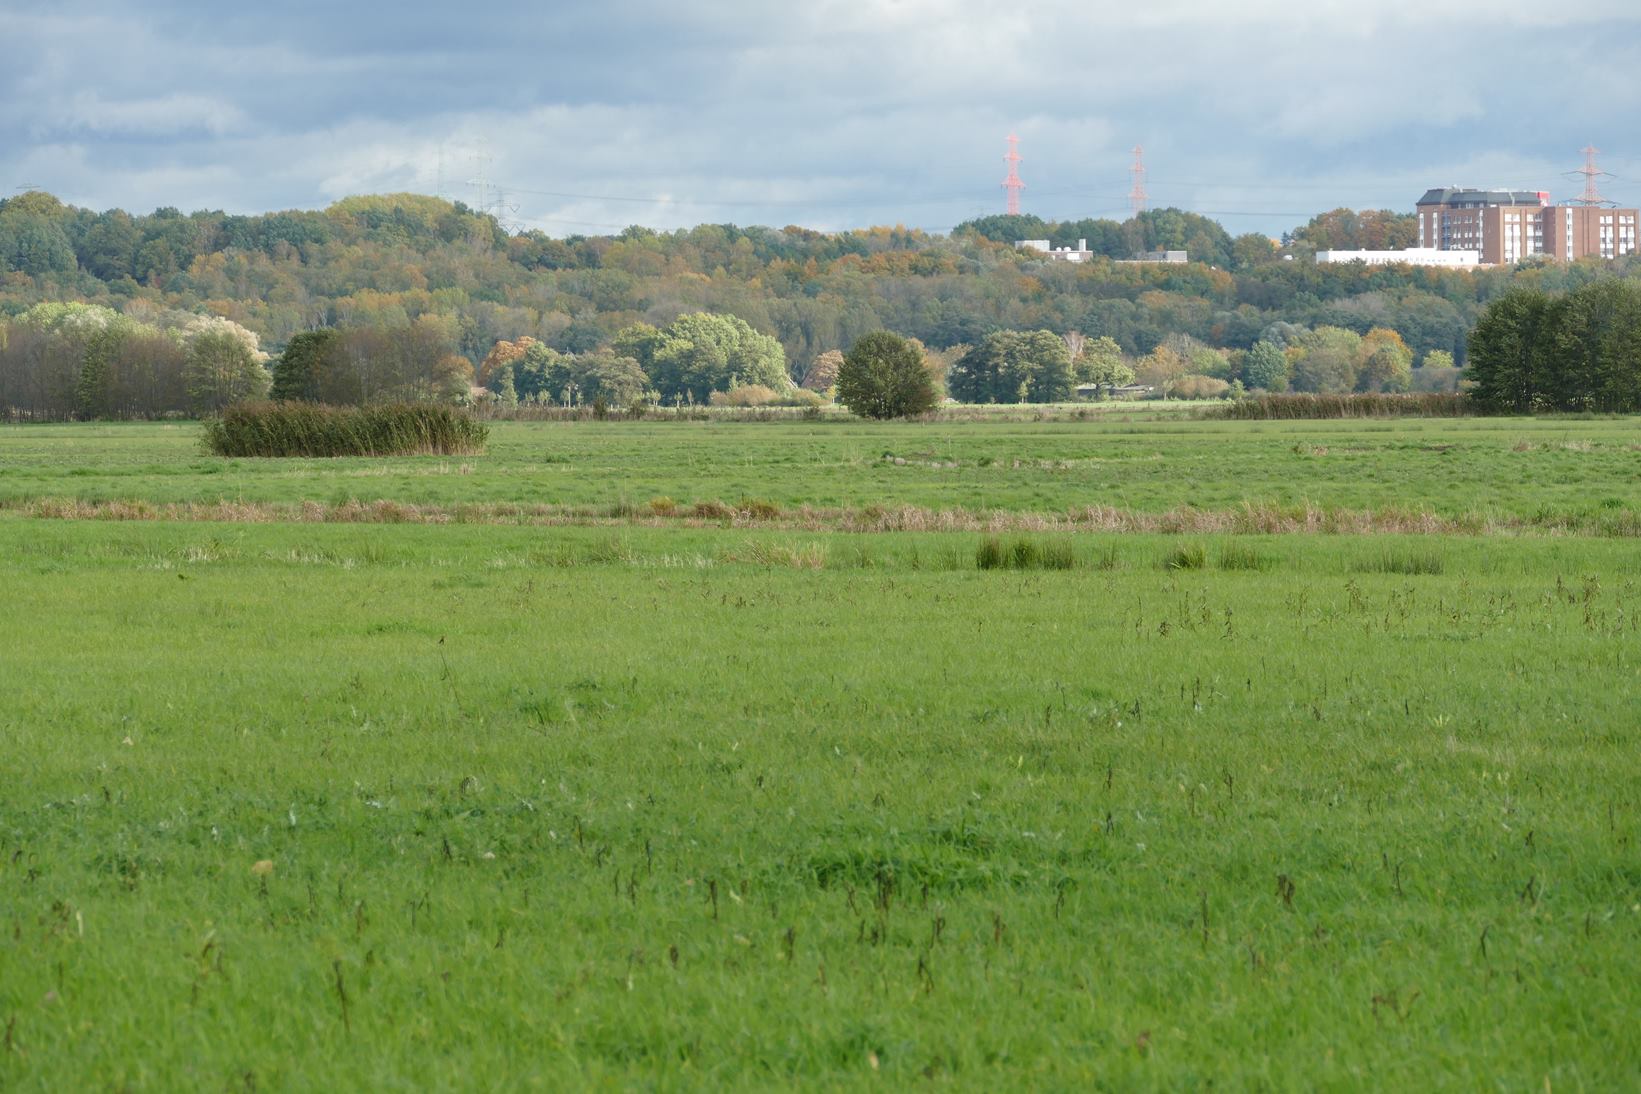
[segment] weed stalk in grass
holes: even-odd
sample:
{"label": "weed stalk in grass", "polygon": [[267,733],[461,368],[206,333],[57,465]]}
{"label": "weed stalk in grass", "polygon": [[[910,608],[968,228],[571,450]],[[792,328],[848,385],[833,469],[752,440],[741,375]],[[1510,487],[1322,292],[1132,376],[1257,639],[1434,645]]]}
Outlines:
{"label": "weed stalk in grass", "polygon": [[350,1000],[344,983],[341,959],[334,959],[333,963],[335,992],[338,998],[345,1031],[351,1035]]}

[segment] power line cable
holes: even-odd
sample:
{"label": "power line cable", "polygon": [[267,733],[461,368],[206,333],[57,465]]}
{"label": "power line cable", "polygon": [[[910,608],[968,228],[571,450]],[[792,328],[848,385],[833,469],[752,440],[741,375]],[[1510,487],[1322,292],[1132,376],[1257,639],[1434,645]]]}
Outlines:
{"label": "power line cable", "polygon": [[[569,200],[582,200],[630,204],[675,205],[706,207],[741,207],[764,208],[788,207],[801,208],[826,207],[855,207],[951,204],[975,200],[973,193],[948,197],[908,199],[893,197],[864,200],[831,200],[827,199],[805,200],[773,199],[763,201],[738,199],[697,199],[668,196],[645,197],[629,195],[597,194],[541,190],[515,186],[506,186],[507,192],[559,198]],[[1045,194],[1058,191],[1044,191]]]}

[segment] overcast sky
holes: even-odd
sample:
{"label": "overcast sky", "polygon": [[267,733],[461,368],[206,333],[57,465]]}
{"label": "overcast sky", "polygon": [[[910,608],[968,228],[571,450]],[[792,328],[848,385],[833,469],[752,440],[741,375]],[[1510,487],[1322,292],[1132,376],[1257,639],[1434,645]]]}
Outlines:
{"label": "overcast sky", "polygon": [[346,194],[411,190],[479,202],[481,176],[509,220],[560,235],[611,231],[635,222],[665,229],[708,221],[835,228],[901,223],[937,230],[1003,208],[1004,136],[1019,133],[1025,210],[1050,218],[1126,215],[1131,147],[1144,144],[1151,202],[1210,213],[1231,231],[1279,232],[1337,205],[1407,209],[1427,187],[1452,184],[1547,189],[1558,199],[1579,193],[1583,145],[1602,147],[1603,190],[1630,205],[1641,201],[1641,4],[1633,0],[1150,0],[1016,0],[728,0],[716,3],[636,0],[368,4],[274,0],[259,4],[0,0],[0,192],[36,185],[80,206],[148,211],[163,205],[247,213],[323,206]]}

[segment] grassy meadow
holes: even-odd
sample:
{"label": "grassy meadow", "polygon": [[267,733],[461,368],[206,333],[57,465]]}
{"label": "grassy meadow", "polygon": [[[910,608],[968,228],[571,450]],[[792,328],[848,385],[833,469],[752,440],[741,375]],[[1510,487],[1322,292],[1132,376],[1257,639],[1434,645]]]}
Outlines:
{"label": "grassy meadow", "polygon": [[659,496],[682,504],[755,498],[781,506],[854,507],[900,505],[939,509],[1053,512],[1094,504],[1149,513],[1173,509],[1231,510],[1248,503],[1429,511],[1446,516],[1482,514],[1523,518],[1641,511],[1641,419],[1472,419],[1426,421],[921,423],[800,422],[764,423],[494,423],[484,456],[419,459],[223,459],[203,454],[197,425],[122,423],[22,427],[0,430],[0,506],[43,497],[103,501],[296,503],[386,499],[412,505],[640,506]]}
{"label": "grassy meadow", "polygon": [[[1641,550],[1641,424],[1634,419],[1465,421],[856,424],[497,423],[480,457],[260,461],[205,457],[190,424],[0,428],[0,1089],[694,1088],[935,1084],[955,1088],[1632,1089],[1641,1078]],[[1305,506],[1433,515],[1472,531],[1443,534],[1143,534],[1000,519],[1100,505],[1137,513]],[[875,507],[965,510],[985,527],[881,532],[792,514]],[[334,522],[325,507],[382,501],[447,509],[448,522]],[[655,499],[729,502],[728,513],[663,519]],[[510,519],[503,506],[555,506],[553,521]]]}

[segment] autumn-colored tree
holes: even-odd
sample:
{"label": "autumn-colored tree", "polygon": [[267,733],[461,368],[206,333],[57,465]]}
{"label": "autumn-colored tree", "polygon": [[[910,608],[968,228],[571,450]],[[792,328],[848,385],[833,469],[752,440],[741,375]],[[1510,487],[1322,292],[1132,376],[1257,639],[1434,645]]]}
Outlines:
{"label": "autumn-colored tree", "polygon": [[536,338],[526,335],[512,341],[498,340],[482,360],[477,370],[477,382],[481,384],[487,383],[495,369],[500,366],[518,361],[532,345],[538,344]]}
{"label": "autumn-colored tree", "polygon": [[[836,232],[717,224],[670,232],[647,230],[554,239],[535,229],[510,236],[493,217],[438,198],[388,194],[347,198],[328,209],[245,216],[168,208],[140,215],[77,209],[39,192],[0,199],[0,315],[18,317],[41,301],[91,301],[140,325],[90,340],[73,329],[44,332],[12,319],[9,346],[0,344],[0,416],[148,415],[184,409],[179,333],[200,310],[233,320],[277,350],[317,327],[335,327],[344,348],[327,397],[356,402],[401,397],[443,398],[453,382],[449,358],[474,360],[486,385],[504,360],[517,365],[530,337],[577,359],[643,323],[654,336],[690,315],[735,316],[803,367],[873,330],[889,329],[926,343],[925,365],[958,364],[993,331],[1078,331],[1087,342],[1109,336],[1131,360],[1172,336],[1189,336],[1186,372],[1247,379],[1248,361],[1230,357],[1263,339],[1284,350],[1314,325],[1395,329],[1416,358],[1442,350],[1464,361],[1466,337],[1487,304],[1517,286],[1560,300],[1588,279],[1589,270],[1550,261],[1516,269],[1470,271],[1334,266],[1284,260],[1263,235],[1226,238],[1210,220],[1163,209],[1124,224],[1109,220],[986,219],[942,236],[893,227]],[[697,399],[735,383],[759,382],[722,341],[699,332],[668,347],[656,382],[674,399]],[[1299,246],[1405,247],[1412,224],[1407,214],[1349,210],[1297,230]],[[1085,237],[1098,258],[1077,266],[1020,254],[1017,238],[1046,238],[1061,246]],[[1361,353],[1349,385],[1394,386],[1399,370],[1388,356]],[[1168,266],[1108,262],[1154,246],[1185,246],[1193,261]],[[1296,384],[1337,383],[1343,370],[1312,345]],[[650,370],[664,340],[656,336],[644,354],[613,348]],[[1412,369],[1415,386],[1454,380],[1454,376]]]}
{"label": "autumn-colored tree", "polygon": [[1177,351],[1165,344],[1158,346],[1149,354],[1140,360],[1135,370],[1136,382],[1154,388],[1160,395],[1170,395],[1174,383],[1189,372],[1189,362]]}
{"label": "autumn-colored tree", "polygon": [[1357,351],[1357,369],[1356,390],[1363,392],[1406,392],[1411,384],[1413,354],[1397,332],[1378,326],[1363,336]]}
{"label": "autumn-colored tree", "polygon": [[809,390],[824,393],[833,387],[844,358],[843,352],[833,349],[817,355],[804,377],[800,386]]}
{"label": "autumn-colored tree", "polygon": [[1294,239],[1320,250],[1335,249],[1401,250],[1417,245],[1417,217],[1410,213],[1399,213],[1389,210],[1364,210],[1360,212],[1346,208],[1339,208],[1315,217],[1308,223],[1294,232]]}

